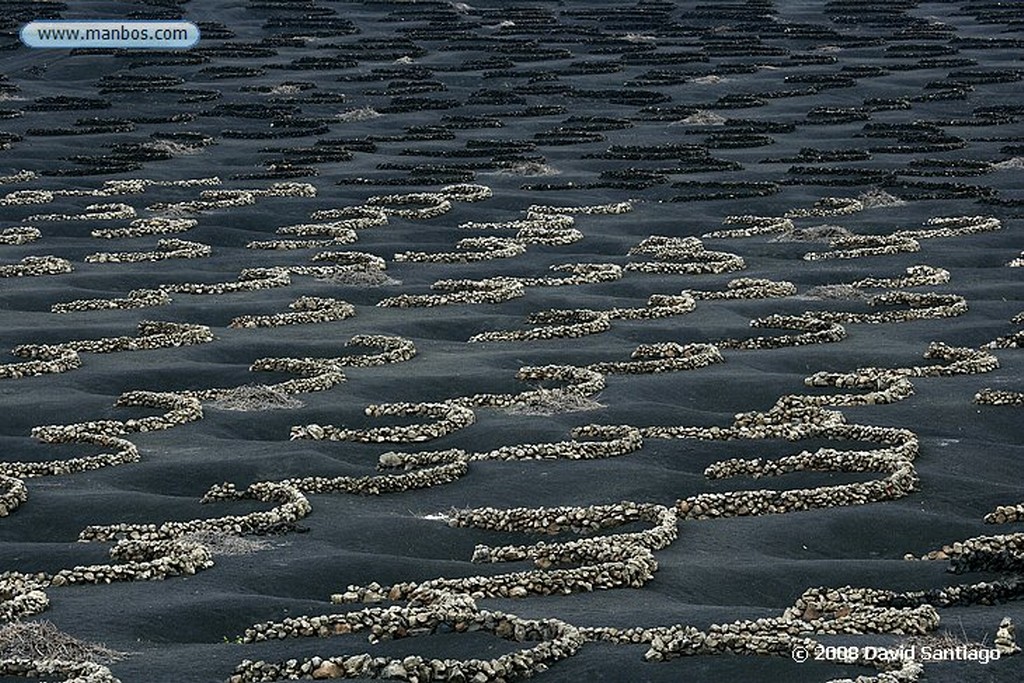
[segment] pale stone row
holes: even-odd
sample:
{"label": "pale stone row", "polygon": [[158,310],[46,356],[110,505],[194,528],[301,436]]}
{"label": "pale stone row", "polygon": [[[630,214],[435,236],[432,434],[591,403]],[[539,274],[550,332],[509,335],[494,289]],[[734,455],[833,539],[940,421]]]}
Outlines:
{"label": "pale stone row", "polygon": [[171,217],[149,217],[132,220],[127,228],[106,228],[94,230],[90,233],[92,237],[104,239],[113,239],[138,237],[161,234],[178,233],[190,230],[198,224],[197,220],[189,218]]}
{"label": "pale stone row", "polygon": [[884,305],[908,305],[908,309],[883,311],[878,313],[858,313],[842,311],[809,311],[804,314],[823,320],[845,323],[859,323],[878,324],[960,316],[967,312],[968,306],[965,298],[959,295],[931,292],[919,293],[896,290],[868,298],[868,305],[874,307]]}
{"label": "pale stone row", "polygon": [[22,258],[18,264],[0,265],[0,278],[54,275],[73,272],[74,268],[70,261],[51,255],[43,256],[27,256]]}
{"label": "pale stone row", "polygon": [[765,349],[839,342],[847,336],[845,328],[841,324],[818,317],[816,312],[797,316],[776,314],[751,320],[750,326],[757,328],[791,329],[798,330],[798,334],[769,337],[761,336],[744,339],[734,339],[730,338],[713,342],[718,348],[745,349]]}
{"label": "pale stone row", "polygon": [[689,293],[685,291],[678,295],[653,294],[649,298],[644,308],[613,308],[607,311],[608,317],[613,320],[633,320],[654,319],[682,315],[693,311],[696,307],[696,299]]}
{"label": "pale stone row", "polygon": [[950,279],[950,274],[948,270],[927,265],[915,265],[905,269],[906,275],[892,278],[863,278],[850,283],[851,288],[896,288],[943,284],[948,283]]}
{"label": "pale stone row", "polygon": [[632,321],[682,315],[691,311],[696,307],[696,302],[688,293],[678,295],[654,294],[650,296],[645,308],[612,308],[608,310],[594,310],[589,308],[553,309],[531,313],[527,319],[528,324],[539,326],[528,330],[501,330],[479,333],[469,338],[469,342],[522,341],[532,341],[565,338],[582,337],[607,331],[611,326],[612,319],[626,319]]}
{"label": "pale stone row", "polygon": [[894,234],[892,235],[858,235],[830,240],[831,251],[821,252],[808,252],[803,255],[803,259],[808,261],[838,259],[843,260],[870,256],[889,255],[916,252],[920,250],[920,245],[917,240]]}
{"label": "pale stone row", "polygon": [[[27,488],[21,479],[13,476],[4,475],[0,475],[0,517],[6,517],[28,499],[28,495]],[[0,619],[4,618],[2,612],[0,612]]]}
{"label": "pale stone row", "polygon": [[66,342],[59,344],[27,344],[16,347],[11,351],[15,355],[33,360],[25,362],[0,365],[0,378],[15,378],[64,372],[81,367],[79,352],[102,353],[171,347],[209,342],[213,340],[212,332],[207,326],[153,321],[141,321],[138,326],[139,336],[135,337],[126,336]]}
{"label": "pale stone row", "polygon": [[16,183],[27,182],[38,177],[38,176],[35,172],[27,170],[22,170],[10,175],[0,176],[0,185],[12,184]]}
{"label": "pale stone row", "polygon": [[528,213],[557,215],[562,214],[607,215],[617,215],[631,212],[633,209],[633,204],[629,201],[600,205],[560,207],[548,205],[531,205],[528,209]]}
{"label": "pale stone row", "polygon": [[239,492],[233,484],[226,483],[213,486],[202,499],[203,503],[225,500],[253,500],[276,505],[270,510],[252,512],[244,515],[231,515],[215,518],[165,522],[161,524],[133,524],[125,523],[87,526],[79,535],[79,541],[97,542],[119,540],[158,542],[179,541],[185,536],[203,532],[218,532],[233,535],[248,535],[273,533],[292,524],[310,514],[311,507],[306,497],[298,488],[279,482],[257,482]]}
{"label": "pale stone row", "polygon": [[615,281],[621,279],[623,275],[623,268],[619,265],[608,263],[569,263],[550,266],[551,271],[569,273],[568,277],[514,277],[523,287],[546,286],[560,286],[586,284]]}
{"label": "pale stone row", "polygon": [[351,429],[325,425],[312,424],[292,427],[290,435],[291,440],[301,439],[347,441],[355,441],[371,443],[397,443],[420,442],[435,439],[472,425],[475,421],[473,410],[448,402],[438,403],[400,403],[370,404],[365,410],[366,415],[374,417],[399,416],[412,416],[432,418],[432,422],[403,426],[389,426],[365,429]]}
{"label": "pale stone row", "polygon": [[[958,574],[967,572],[990,571],[1017,574],[1024,551],[1024,533],[1013,533],[987,536],[978,536],[943,545],[941,549],[931,551],[919,557],[909,554],[905,555],[906,560],[949,560],[950,570]],[[1012,584],[996,584],[995,589],[1009,590],[1010,594],[1017,596],[1024,594],[1024,587],[1018,575]]]}
{"label": "pale stone row", "polygon": [[526,219],[497,222],[466,222],[459,225],[459,229],[497,230],[504,229],[513,229],[517,231],[514,239],[519,242],[529,244],[568,245],[584,239],[583,233],[574,227],[575,219],[572,215],[564,214],[546,214],[528,210]]}
{"label": "pale stone row", "polygon": [[300,324],[311,324],[342,320],[355,315],[355,307],[347,302],[338,299],[306,296],[297,299],[288,306],[293,312],[268,315],[249,315],[233,318],[228,327],[237,328],[273,327]]}
{"label": "pale stone row", "polygon": [[985,515],[984,522],[991,524],[1001,524],[1019,521],[1024,518],[1024,504],[1018,504],[1014,505],[997,506],[994,511]]}
{"label": "pale stone row", "polygon": [[65,683],[120,683],[120,679],[116,678],[106,666],[88,661],[74,661],[49,658],[45,659],[5,658],[0,660],[0,675],[7,676],[15,676],[35,679],[43,677],[60,676]]}
{"label": "pale stone row", "polygon": [[568,441],[545,443],[532,443],[503,446],[489,451],[471,454],[470,459],[475,461],[494,460],[558,459],[577,460],[601,459],[615,457],[637,451],[643,447],[643,437],[639,429],[628,426],[584,425],[573,429],[570,434],[572,439]]}
{"label": "pale stone row", "polygon": [[486,303],[495,304],[524,296],[524,286],[514,278],[497,277],[474,281],[470,280],[440,281],[434,284],[433,288],[446,292],[442,294],[429,294],[415,295],[405,294],[385,298],[378,302],[376,306],[405,308],[412,307],[431,307],[449,305],[461,305]]}
{"label": "pale stone row", "polygon": [[232,293],[242,291],[254,291],[291,285],[291,279],[287,268],[274,267],[270,268],[250,268],[242,270],[235,281],[220,283],[193,283],[161,284],[158,288],[164,291],[199,295]]}
{"label": "pale stone row", "polygon": [[56,357],[66,350],[72,350],[77,352],[104,353],[153,349],[199,344],[212,342],[214,338],[211,329],[204,325],[155,321],[141,321],[138,325],[138,336],[123,336],[65,342],[58,344],[26,344],[15,347],[11,352],[20,357],[49,360]]}
{"label": "pale stone row", "polygon": [[702,238],[741,238],[767,234],[792,232],[794,228],[793,222],[789,218],[747,215],[729,215],[723,221],[724,225],[739,225],[743,227],[723,229],[710,232],[701,235]]}
{"label": "pale stone row", "polygon": [[[579,534],[590,534],[640,521],[654,524],[653,528],[639,532],[598,536],[584,539],[591,542],[578,547],[575,542],[557,544],[544,543],[526,546],[476,546],[472,560],[479,563],[510,562],[549,557],[550,563],[576,563],[593,557],[595,553],[607,552],[610,546],[630,546],[636,544],[652,549],[667,548],[678,536],[677,514],[673,508],[655,504],[624,501],[615,504],[578,507],[568,506],[545,508],[476,508],[450,511],[446,516],[448,525],[452,527],[535,534],[557,534],[567,531]],[[556,557],[563,553],[576,553],[572,556]],[[588,550],[581,554],[584,547]]]}
{"label": "pale stone row", "polygon": [[113,452],[60,460],[19,462],[11,461],[0,463],[0,474],[19,479],[69,474],[139,461],[139,452],[135,444],[123,437],[132,433],[162,430],[199,420],[203,417],[201,404],[194,398],[173,393],[136,391],[123,394],[115,405],[154,408],[167,410],[162,415],[136,419],[92,421],[62,425],[44,425],[33,428],[31,435],[43,443],[77,443],[88,444],[117,449]]}
{"label": "pale stone row", "polygon": [[123,310],[161,306],[170,304],[172,300],[168,293],[161,289],[136,289],[129,292],[126,297],[110,298],[84,299],[58,303],[51,305],[51,312],[58,313],[65,313],[81,311],[119,309]]}
{"label": "pale stone row", "polygon": [[528,318],[529,323],[537,326],[527,330],[510,330],[490,331],[477,334],[469,338],[469,342],[525,341],[548,340],[558,338],[572,338],[590,335],[608,330],[611,325],[611,316],[608,312],[585,309],[573,309],[567,310],[552,309],[531,314]]}
{"label": "pale stone row", "polygon": [[314,240],[316,239],[305,240],[297,239],[293,240],[285,239],[279,240],[261,240],[251,241],[246,244],[246,249],[273,250],[297,250],[329,247],[337,243],[332,239]]}
{"label": "pale stone row", "polygon": [[746,268],[745,259],[734,253],[706,250],[699,238],[693,237],[672,237],[655,235],[646,238],[629,250],[629,255],[644,254],[653,255],[659,261],[630,262],[624,268],[629,271],[646,273],[691,274],[723,273]]}
{"label": "pale stone row", "polygon": [[[374,226],[382,223],[366,218],[356,218],[322,222],[297,224],[278,228],[276,233],[286,235],[297,235],[303,237],[328,237],[340,244],[346,244],[358,241],[356,230]],[[274,243],[288,243],[285,241],[279,240]],[[308,241],[297,241],[297,245]],[[385,223],[387,215],[381,214],[384,218]]]}
{"label": "pale stone row", "polygon": [[698,299],[747,299],[780,298],[797,294],[797,287],[790,281],[774,281],[769,279],[744,277],[733,279],[727,282],[725,290],[683,290],[683,293]]}
{"label": "pale stone row", "polygon": [[[129,179],[105,180],[101,189],[94,190],[76,189],[52,190],[21,190],[9,193],[0,199],[0,205],[27,205],[51,203],[57,196],[92,196],[103,197],[144,193],[149,186],[177,186],[181,187],[204,186],[208,187],[220,185],[222,181],[217,177],[171,180]],[[8,182],[21,182],[35,178],[36,174],[29,171],[24,171],[14,176],[5,176],[5,178],[17,178]]]}
{"label": "pale stone row", "polygon": [[526,253],[526,247],[516,240],[494,237],[472,237],[459,240],[456,244],[456,252],[438,252],[434,253],[418,251],[408,251],[396,253],[393,258],[398,262],[447,263],[468,263],[515,257]]}
{"label": "pale stone row", "polygon": [[985,388],[978,392],[974,398],[974,402],[978,404],[993,405],[1024,405],[1024,392],[994,390],[989,388]]}
{"label": "pale stone row", "polygon": [[493,222],[465,222],[458,225],[458,229],[489,230],[520,230],[540,227],[569,229],[575,225],[575,219],[572,215],[564,214],[550,214],[532,210],[527,213],[527,218],[507,221]]}
{"label": "pale stone row", "polygon": [[825,197],[818,200],[809,208],[792,209],[785,213],[785,218],[820,217],[848,215],[864,210],[864,204],[856,198]]}
{"label": "pale stone row", "polygon": [[18,379],[26,377],[66,372],[81,367],[81,360],[79,354],[74,349],[61,349],[51,357],[40,360],[34,360],[17,363],[8,363],[0,365],[0,379]]}
{"label": "pale stone row", "polygon": [[50,585],[55,587],[88,584],[108,584],[112,582],[154,580],[163,580],[170,577],[194,574],[214,565],[206,547],[198,543],[186,541],[153,541],[121,540],[111,548],[110,555],[117,563],[78,566],[68,569],[63,569],[54,574],[50,580]]}
{"label": "pale stone row", "polygon": [[[538,382],[543,381],[555,381],[568,383],[561,390],[588,397],[605,389],[604,374],[593,370],[570,365],[547,365],[545,366],[523,366],[517,371],[516,379],[520,381]],[[544,395],[548,390],[543,388],[512,394],[479,393],[468,396],[451,399],[452,403],[466,407],[485,407],[500,408],[529,402]]]}
{"label": "pale stone row", "polygon": [[701,343],[681,345],[673,341],[653,344],[640,344],[631,355],[632,361],[619,361],[596,363],[587,367],[600,373],[613,374],[644,374],[692,370],[725,361],[715,345]]}
{"label": "pale stone row", "polygon": [[99,203],[86,206],[86,212],[78,214],[32,214],[26,220],[31,222],[46,221],[75,221],[108,220],[136,218],[136,211],[131,205],[120,203]]}
{"label": "pale stone row", "polygon": [[387,213],[379,206],[356,205],[332,209],[317,210],[310,215],[313,220],[334,220],[343,219],[342,225],[337,226],[356,230],[367,229],[387,225],[389,221]]}
{"label": "pale stone row", "polygon": [[954,237],[998,230],[1002,228],[1000,219],[989,216],[960,216],[958,217],[934,217],[924,222],[925,229],[917,230],[899,230],[886,235],[856,235],[830,240],[830,252],[809,252],[802,257],[807,260],[841,259],[858,258],[864,256],[892,254],[904,252],[916,252],[921,248],[918,240],[925,239]]}
{"label": "pale stone row", "polygon": [[[994,340],[983,345],[983,348],[993,349],[1002,348],[1024,348],[1024,330],[1019,330],[1009,335],[998,337]],[[1024,311],[1012,317],[1010,322],[1017,325],[1024,325]]]}
{"label": "pale stone row", "polygon": [[512,642],[537,642],[532,647],[521,649],[490,659],[430,659],[416,655],[393,659],[366,654],[276,662],[243,660],[228,683],[247,683],[299,678],[384,678],[430,682],[484,683],[488,681],[515,680],[543,672],[551,664],[574,655],[585,642],[578,628],[554,619],[531,620],[500,612],[477,609],[474,601],[464,596],[446,595],[426,605],[404,607],[370,608],[344,613],[289,618],[279,622],[258,623],[246,630],[242,642],[259,642],[284,638],[319,637],[367,632],[371,643],[448,631],[459,633],[482,631]]}
{"label": "pale stone row", "polygon": [[641,588],[653,578],[657,565],[652,552],[636,544],[623,547],[621,554],[624,559],[603,561],[576,567],[544,570],[530,570],[501,574],[448,579],[443,577],[422,582],[406,582],[385,586],[370,584],[366,586],[348,586],[346,592],[330,596],[336,604],[381,602],[385,599],[395,601],[429,601],[450,593],[467,594],[474,599],[491,598],[521,598],[529,596],[558,595],[622,588]]}
{"label": "pale stone row", "polygon": [[28,226],[15,226],[0,231],[0,245],[21,245],[30,243],[36,241],[41,237],[41,233],[38,229]]}
{"label": "pale stone row", "polygon": [[152,262],[178,258],[185,259],[191,259],[207,257],[211,255],[213,249],[209,246],[201,243],[177,239],[160,239],[157,245],[157,250],[153,251],[125,252],[98,252],[86,256],[84,260],[91,263],[117,263]]}
{"label": "pale stone row", "polygon": [[461,478],[468,472],[468,467],[464,459],[460,457],[461,451],[444,451],[439,453],[431,465],[400,474],[390,474],[356,477],[345,476],[333,477],[324,477],[316,476],[286,479],[278,482],[309,494],[346,493],[361,495],[379,495],[419,489],[446,484]]}
{"label": "pale stone row", "polygon": [[199,199],[172,203],[157,203],[146,207],[149,211],[173,214],[188,213],[199,213],[204,211],[245,206],[255,204],[258,198],[269,197],[316,197],[316,187],[308,183],[282,182],[272,184],[268,189],[204,190],[200,192]]}
{"label": "pale stone row", "polygon": [[0,590],[2,594],[0,601],[0,620],[7,622],[14,621],[43,612],[49,607],[50,602],[45,590],[48,584],[48,577],[43,573],[30,575],[17,572],[8,571],[0,574]]}

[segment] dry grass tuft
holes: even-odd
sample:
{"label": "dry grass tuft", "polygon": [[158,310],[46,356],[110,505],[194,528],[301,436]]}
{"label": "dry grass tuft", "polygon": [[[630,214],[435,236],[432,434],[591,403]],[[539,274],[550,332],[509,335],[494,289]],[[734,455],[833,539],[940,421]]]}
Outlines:
{"label": "dry grass tuft", "polygon": [[847,284],[830,284],[813,287],[806,292],[807,298],[856,301],[866,300],[870,297],[866,293],[859,289]]}
{"label": "dry grass tuft", "polygon": [[557,414],[580,412],[600,409],[607,406],[592,398],[570,389],[552,389],[540,388],[531,396],[514,404],[501,408],[503,412],[513,415],[536,416],[549,416]]}
{"label": "dry grass tuft", "polygon": [[105,663],[125,659],[129,653],[114,650],[102,645],[81,640],[61,631],[52,623],[45,620],[39,621],[16,621],[0,626],[0,659],[11,659],[20,658],[36,660],[61,660],[79,662]]}
{"label": "dry grass tuft", "polygon": [[874,189],[861,194],[857,198],[865,209],[885,208],[899,206],[905,206],[907,202],[881,189]]}
{"label": "dry grass tuft", "polygon": [[548,164],[532,161],[523,161],[510,164],[492,172],[497,175],[508,176],[551,176],[560,174],[559,170]]}
{"label": "dry grass tuft", "polygon": [[222,532],[212,531],[203,531],[186,535],[183,539],[196,542],[206,546],[211,555],[218,556],[235,556],[248,555],[271,548],[273,544],[266,540],[242,537]]}
{"label": "dry grass tuft", "polygon": [[363,108],[354,109],[343,112],[336,115],[339,120],[345,122],[356,122],[369,120],[381,117],[383,115],[371,107],[361,107]]}
{"label": "dry grass tuft", "polygon": [[211,403],[210,407],[221,410],[240,411],[244,412],[301,408],[304,404],[302,401],[285,392],[266,385],[246,385],[228,391],[217,400]]}
{"label": "dry grass tuft", "polygon": [[385,272],[378,268],[368,268],[364,269],[349,269],[339,270],[329,276],[317,279],[335,284],[362,287],[370,287],[393,286],[402,285],[401,281],[391,277]]}
{"label": "dry grass tuft", "polygon": [[821,224],[823,225],[812,226],[796,229],[782,233],[773,238],[773,242],[828,242],[834,239],[851,237],[852,233],[848,230],[840,226],[831,224]]}

